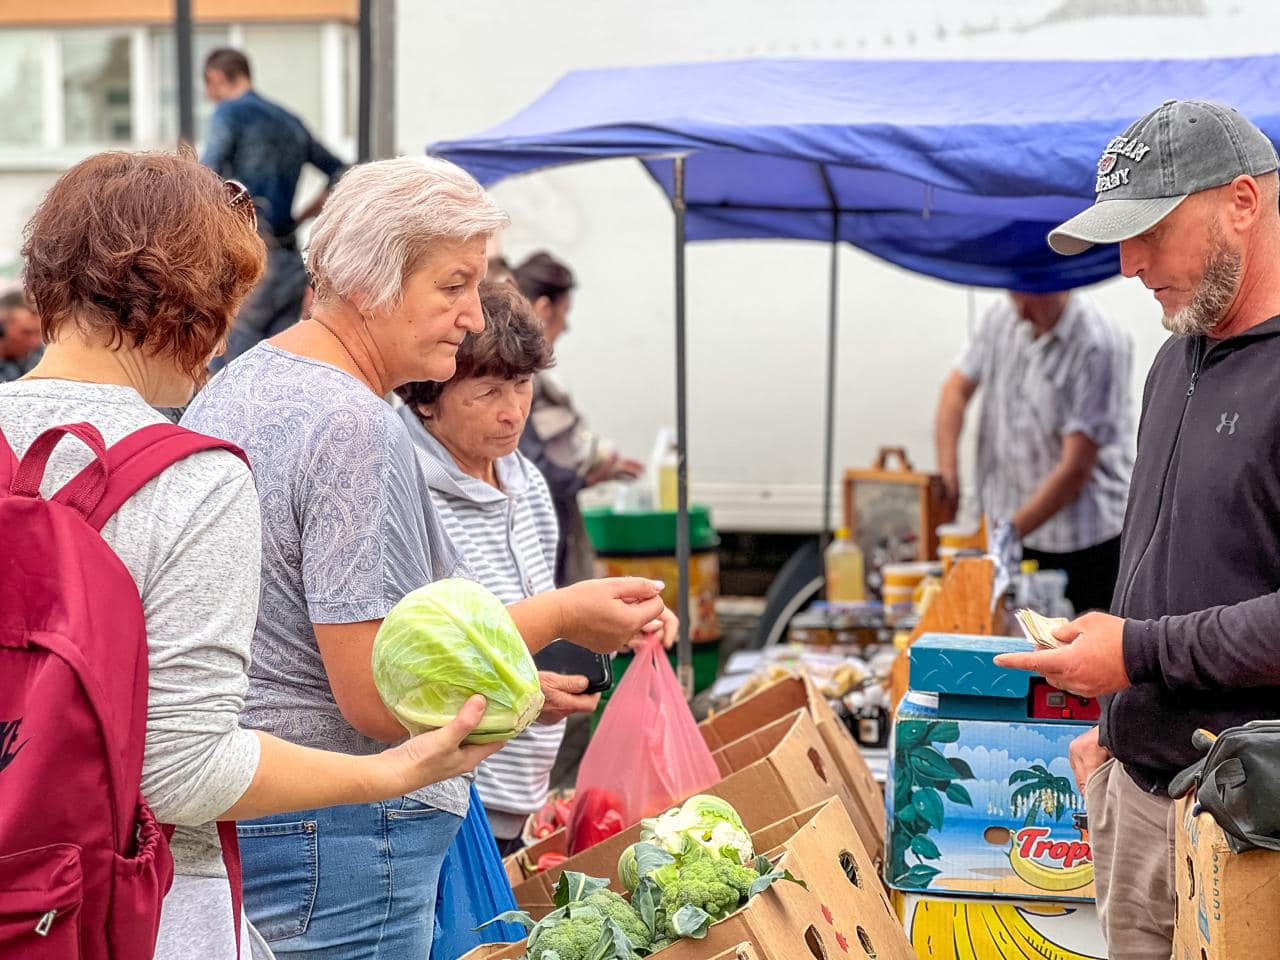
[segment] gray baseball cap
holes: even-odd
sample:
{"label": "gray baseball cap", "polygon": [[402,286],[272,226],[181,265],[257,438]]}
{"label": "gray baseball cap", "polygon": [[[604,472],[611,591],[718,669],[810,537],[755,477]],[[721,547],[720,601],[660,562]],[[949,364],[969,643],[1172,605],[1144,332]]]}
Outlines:
{"label": "gray baseball cap", "polygon": [[1137,236],[1153,227],[1191,194],[1225,184],[1242,175],[1257,176],[1274,171],[1280,166],[1273,143],[1253,123],[1231,107],[1204,100],[1170,100],[1135,122],[1106,146],[1097,165],[1096,203],[1048,233],[1048,243],[1058,254],[1076,255],[1099,243],[1114,243]]}

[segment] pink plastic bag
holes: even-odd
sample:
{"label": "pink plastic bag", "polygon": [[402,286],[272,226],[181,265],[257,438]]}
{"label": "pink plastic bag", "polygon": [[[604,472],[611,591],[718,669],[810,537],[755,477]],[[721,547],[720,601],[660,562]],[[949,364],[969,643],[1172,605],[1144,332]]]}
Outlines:
{"label": "pink plastic bag", "polygon": [[690,796],[719,782],[721,775],[689,709],[676,676],[658,639],[636,654],[606,708],[581,763],[569,829],[569,851],[572,855],[646,818],[661,813]]}

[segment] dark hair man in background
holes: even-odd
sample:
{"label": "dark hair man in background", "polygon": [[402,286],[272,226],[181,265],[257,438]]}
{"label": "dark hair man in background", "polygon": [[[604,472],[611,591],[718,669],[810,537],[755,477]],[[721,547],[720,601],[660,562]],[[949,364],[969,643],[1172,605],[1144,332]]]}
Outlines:
{"label": "dark hair man in background", "polygon": [[214,365],[226,364],[261,340],[271,336],[300,319],[308,278],[299,252],[296,231],[299,225],[317,214],[329,193],[327,188],[294,217],[293,208],[298,181],[304,165],[311,164],[328,176],[331,188],[345,168],[343,162],[316,140],[296,116],[253,90],[249,62],[242,52],[224,48],[211,52],[205,62],[204,79],[206,95],[216,103],[202,162],[225,178],[243,183],[255,200],[260,228],[268,247],[267,271],[238,313],[225,355]]}

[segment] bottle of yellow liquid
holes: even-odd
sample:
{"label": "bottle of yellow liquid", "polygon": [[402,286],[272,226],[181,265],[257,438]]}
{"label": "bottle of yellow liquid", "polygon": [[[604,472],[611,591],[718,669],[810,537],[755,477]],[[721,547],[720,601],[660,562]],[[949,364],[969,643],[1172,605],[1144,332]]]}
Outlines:
{"label": "bottle of yellow liquid", "polygon": [[678,467],[676,454],[673,449],[669,455],[665,456],[659,466],[659,509],[666,511],[675,511],[678,506]]}
{"label": "bottle of yellow liquid", "polygon": [[655,509],[662,511],[676,511],[678,504],[678,450],[674,431],[664,428],[658,434],[649,464]]}
{"label": "bottle of yellow liquid", "polygon": [[827,601],[834,603],[857,603],[866,601],[866,589],[863,553],[846,528],[839,528],[826,549],[824,556]]}
{"label": "bottle of yellow liquid", "polygon": [[665,511],[675,511],[678,506],[678,453],[674,445],[670,445],[663,453],[658,463],[658,509]]}

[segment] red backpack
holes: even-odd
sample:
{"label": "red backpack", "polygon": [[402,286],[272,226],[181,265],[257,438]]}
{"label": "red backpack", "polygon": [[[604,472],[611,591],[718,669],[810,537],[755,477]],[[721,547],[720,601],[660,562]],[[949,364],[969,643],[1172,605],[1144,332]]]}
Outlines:
{"label": "red backpack", "polygon": [[[29,959],[140,960],[153,957],[163,899],[174,874],[167,840],[173,829],[159,826],[140,793],[148,692],[148,650],[142,604],[132,576],[99,533],[106,520],[144,484],[178,461],[200,450],[223,449],[245,458],[235,446],[167,423],[144,427],[107,449],[98,430],[87,422],[49,428],[33,442],[20,463],[0,432],[0,956]],[[95,460],[47,501],[38,492],[47,461],[58,441],[70,433],[91,448]],[[239,944],[240,876],[234,822],[217,825],[229,874]]]}

